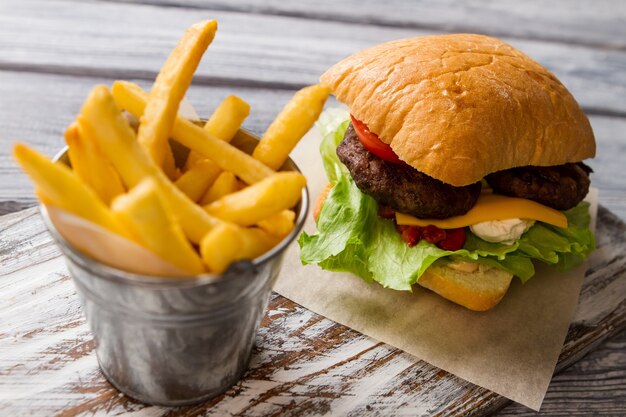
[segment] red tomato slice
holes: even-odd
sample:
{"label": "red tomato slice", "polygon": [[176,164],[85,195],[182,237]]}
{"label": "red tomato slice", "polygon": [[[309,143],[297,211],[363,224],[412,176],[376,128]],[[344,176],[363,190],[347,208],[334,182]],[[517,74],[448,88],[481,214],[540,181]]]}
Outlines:
{"label": "red tomato slice", "polygon": [[376,134],[370,131],[364,123],[356,119],[351,114],[351,119],[357,136],[364,147],[369,151],[384,160],[394,163],[399,164],[403,163],[391,148],[389,145],[381,141]]}

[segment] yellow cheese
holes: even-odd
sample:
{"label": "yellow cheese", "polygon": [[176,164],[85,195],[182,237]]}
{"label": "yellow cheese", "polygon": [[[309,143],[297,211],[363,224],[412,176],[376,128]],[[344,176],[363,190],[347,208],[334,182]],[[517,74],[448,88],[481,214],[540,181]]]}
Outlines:
{"label": "yellow cheese", "polygon": [[456,216],[441,220],[439,219],[419,219],[410,215],[400,213],[396,213],[396,222],[400,225],[407,225],[422,226],[433,225],[443,229],[459,228],[487,221],[517,218],[535,220],[547,223],[562,228],[566,228],[568,224],[566,216],[561,212],[533,201],[525,199],[511,197],[495,194],[481,194],[475,206],[464,215]]}

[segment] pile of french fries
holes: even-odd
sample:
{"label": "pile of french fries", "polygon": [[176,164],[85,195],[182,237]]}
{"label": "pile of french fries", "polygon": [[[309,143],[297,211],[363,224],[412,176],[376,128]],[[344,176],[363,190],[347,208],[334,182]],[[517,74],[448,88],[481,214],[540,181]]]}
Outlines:
{"label": "pile of french fries", "polygon": [[[53,162],[23,144],[14,145],[14,156],[35,184],[37,195],[43,203],[70,212],[140,245],[188,274],[223,273],[233,261],[255,258],[269,250],[290,233],[294,226],[295,213],[291,210],[300,199],[307,180],[298,172],[277,172],[287,159],[290,152],[319,116],[329,92],[327,85],[313,85],[298,91],[268,128],[251,155],[229,144],[250,112],[250,106],[240,98],[231,95],[221,103],[203,127],[178,115],[178,109],[203,54],[215,37],[217,21],[202,21],[189,28],[163,66],[149,94],[131,82],[116,81],[112,87],[96,86],[87,97],[78,116],[65,133],[72,168]],[[190,150],[187,160],[177,166],[170,144],[170,137]],[[130,125],[124,111],[140,119],[136,132]]]}

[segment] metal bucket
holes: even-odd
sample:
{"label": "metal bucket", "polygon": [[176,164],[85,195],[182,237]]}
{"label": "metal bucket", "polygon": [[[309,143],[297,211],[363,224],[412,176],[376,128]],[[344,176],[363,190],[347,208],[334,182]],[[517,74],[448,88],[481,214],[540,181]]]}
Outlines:
{"label": "metal bucket", "polygon": [[[95,341],[97,358],[102,371],[111,384],[127,395],[145,403],[174,406],[198,403],[221,394],[237,382],[246,371],[255,337],[269,299],[270,292],[280,270],[285,251],[302,229],[308,209],[308,195],[306,187],[296,210],[297,215],[294,230],[272,250],[251,261],[241,261],[234,264],[222,275],[207,274],[193,277],[162,278],[130,273],[105,265],[77,251],[58,233],[42,205],[41,211],[49,230],[64,254]],[[246,131],[240,131],[234,141],[240,148],[250,151],[258,139]],[[299,170],[290,159],[284,166],[283,170]],[[55,159],[67,163],[66,151],[62,151]]]}

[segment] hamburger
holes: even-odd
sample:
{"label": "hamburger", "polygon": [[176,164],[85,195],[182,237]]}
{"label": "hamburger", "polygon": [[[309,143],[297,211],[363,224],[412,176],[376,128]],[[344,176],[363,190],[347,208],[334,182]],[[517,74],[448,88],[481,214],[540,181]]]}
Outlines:
{"label": "hamburger", "polygon": [[565,271],[581,263],[595,247],[594,238],[589,228],[589,204],[583,201],[589,189],[591,169],[581,161],[595,156],[595,140],[589,121],[574,98],[552,73],[512,46],[486,35],[456,34],[404,39],[381,44],[349,56],[326,71],[320,78],[349,109],[349,114],[339,110],[324,113],[318,122],[323,138],[320,150],[330,184],[318,201],[315,213],[318,233],[299,237],[302,264],[316,264],[327,270],[350,272],[394,290],[411,290],[416,283],[472,310],[483,311],[494,307],[504,296],[514,275],[525,282],[534,275],[533,261],[545,262]]}

